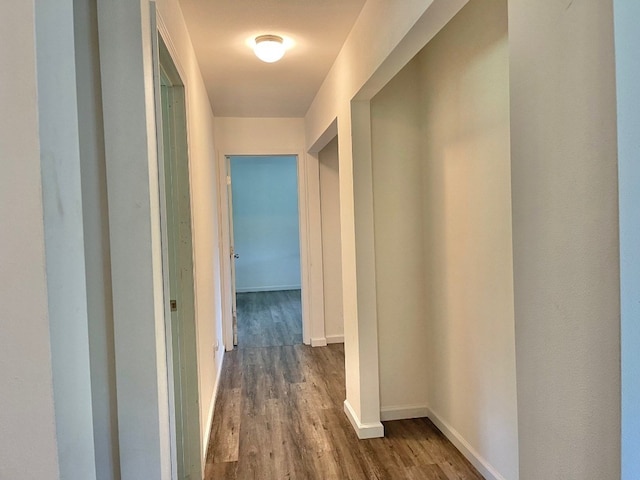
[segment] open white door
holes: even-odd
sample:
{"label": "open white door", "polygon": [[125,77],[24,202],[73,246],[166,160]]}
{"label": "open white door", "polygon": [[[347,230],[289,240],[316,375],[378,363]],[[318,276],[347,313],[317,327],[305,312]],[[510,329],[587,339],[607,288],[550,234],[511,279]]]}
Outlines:
{"label": "open white door", "polygon": [[226,165],[226,173],[227,199],[229,226],[230,262],[231,280],[230,289],[231,293],[232,311],[233,345],[238,346],[238,334],[237,311],[236,286],[236,277],[235,260],[240,256],[235,250],[234,241],[233,218],[232,185],[230,161],[230,157],[225,157]]}

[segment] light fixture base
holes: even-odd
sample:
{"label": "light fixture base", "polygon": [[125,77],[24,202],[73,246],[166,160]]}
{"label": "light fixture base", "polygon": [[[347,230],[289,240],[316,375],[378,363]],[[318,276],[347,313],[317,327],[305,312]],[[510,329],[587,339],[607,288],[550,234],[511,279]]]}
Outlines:
{"label": "light fixture base", "polygon": [[269,34],[257,36],[255,39],[254,54],[261,60],[267,63],[273,63],[281,59],[286,51],[283,38],[277,35]]}

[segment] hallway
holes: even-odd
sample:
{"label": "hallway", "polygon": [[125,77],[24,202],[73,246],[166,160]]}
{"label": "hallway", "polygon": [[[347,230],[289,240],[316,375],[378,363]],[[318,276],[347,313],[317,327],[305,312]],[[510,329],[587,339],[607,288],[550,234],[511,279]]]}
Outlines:
{"label": "hallway", "polygon": [[[2,108],[0,202],[0,300],[5,307],[0,324],[0,431],[0,479],[165,480],[208,478],[478,478],[443,439],[449,438],[486,480],[640,480],[640,177],[640,55],[640,1],[530,2],[519,0],[237,0],[182,0],[132,1],[63,0],[59,2],[1,2],[0,101]],[[229,157],[296,157],[298,228],[286,229],[288,239],[299,246],[300,281],[235,284],[236,269],[257,263],[254,249],[234,244],[233,201]],[[277,310],[273,332],[248,329],[238,349],[235,287],[242,292],[302,288],[303,340],[286,332],[287,315]],[[255,52],[271,42],[284,54],[276,64],[263,61]],[[286,232],[278,214],[262,225],[273,234]],[[180,176],[165,167],[180,149]],[[279,180],[268,181],[268,195],[283,191]],[[284,272],[282,261],[266,270]]]}
{"label": "hallway", "polygon": [[427,419],[405,420],[385,423],[385,437],[371,440],[358,440],[342,409],[342,401],[345,397],[344,383],[344,350],[342,345],[314,348],[303,345],[237,349],[225,355],[206,463],[205,480],[240,479],[305,479],[365,480],[376,479],[464,480],[483,479],[444,436]]}

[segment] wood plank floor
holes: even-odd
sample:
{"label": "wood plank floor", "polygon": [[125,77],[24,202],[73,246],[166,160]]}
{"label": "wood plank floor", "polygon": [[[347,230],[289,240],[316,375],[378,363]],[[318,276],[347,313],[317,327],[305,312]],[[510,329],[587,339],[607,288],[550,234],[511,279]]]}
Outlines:
{"label": "wood plank floor", "polygon": [[238,334],[238,348],[278,346],[302,344],[301,290],[288,290],[286,291],[260,292],[237,293]]}
{"label": "wood plank floor", "polygon": [[385,438],[359,441],[343,412],[344,388],[344,351],[342,345],[314,348],[302,345],[276,347],[237,349],[225,355],[206,464],[205,480],[231,479],[356,480],[387,479],[444,480],[479,480],[483,478],[436,428],[428,419],[385,422]]}

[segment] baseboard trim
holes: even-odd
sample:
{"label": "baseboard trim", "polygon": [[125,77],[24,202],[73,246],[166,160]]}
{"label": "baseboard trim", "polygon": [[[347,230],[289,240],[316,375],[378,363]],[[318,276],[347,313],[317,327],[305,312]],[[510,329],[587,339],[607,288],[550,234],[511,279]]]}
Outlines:
{"label": "baseboard trim", "polygon": [[380,415],[382,421],[391,421],[409,419],[428,417],[430,412],[427,405],[406,405],[402,406],[396,406],[382,407]]}
{"label": "baseboard trim", "polygon": [[238,293],[266,292],[277,291],[301,290],[301,285],[285,285],[283,286],[271,286],[257,287],[237,288],[236,291]]}
{"label": "baseboard trim", "polygon": [[384,428],[381,422],[371,423],[361,423],[355,412],[348,401],[349,400],[344,400],[344,410],[359,439],[367,439],[384,437]]}
{"label": "baseboard trim", "polygon": [[327,335],[326,338],[326,342],[327,344],[331,344],[344,343],[344,335]]}
{"label": "baseboard trim", "polygon": [[216,381],[214,387],[209,409],[206,427],[206,433],[205,440],[203,443],[204,450],[202,456],[202,472],[204,472],[206,461],[206,457],[209,447],[214,412],[219,390],[220,380],[225,351],[225,347],[221,347],[219,355],[219,361],[217,367]]}
{"label": "baseboard trim", "polygon": [[327,346],[327,338],[323,337],[318,337],[320,338],[312,338],[311,341],[311,346],[314,347],[322,347]]}
{"label": "baseboard trim", "polygon": [[464,439],[462,435],[458,432],[446,422],[436,413],[429,408],[428,417],[438,428],[485,478],[487,480],[506,480],[501,474],[497,472],[493,466],[485,459]]}

